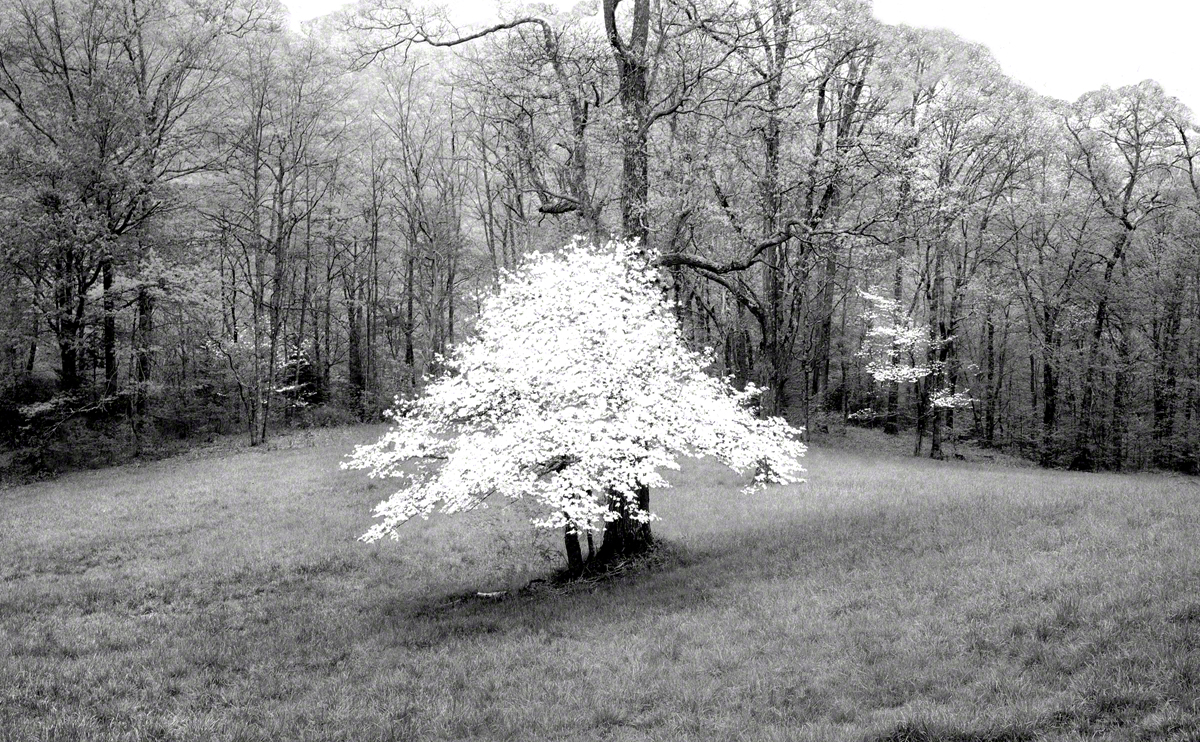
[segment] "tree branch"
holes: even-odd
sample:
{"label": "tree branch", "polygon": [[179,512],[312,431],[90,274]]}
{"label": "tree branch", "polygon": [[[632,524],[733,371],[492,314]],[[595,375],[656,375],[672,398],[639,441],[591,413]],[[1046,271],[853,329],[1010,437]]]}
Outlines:
{"label": "tree branch", "polygon": [[554,47],[554,40],[552,28],[544,19],[536,16],[527,16],[513,20],[494,24],[475,32],[446,39],[437,38],[427,30],[424,19],[414,18],[410,11],[402,11],[402,17],[395,22],[384,22],[361,24],[353,24],[354,30],[365,31],[389,32],[396,36],[394,41],[361,53],[359,59],[366,58],[359,64],[364,67],[386,52],[399,47],[407,47],[415,43],[435,47],[453,47],[473,41],[501,31],[514,29],[523,25],[534,24],[542,28],[547,50],[552,51]]}
{"label": "tree branch", "polygon": [[702,256],[680,252],[661,255],[655,262],[660,267],[686,266],[717,275],[722,275],[746,270],[760,261],[760,256],[769,249],[783,244],[797,236],[793,230],[795,223],[789,223],[784,230],[755,244],[747,255],[721,263],[714,262]]}

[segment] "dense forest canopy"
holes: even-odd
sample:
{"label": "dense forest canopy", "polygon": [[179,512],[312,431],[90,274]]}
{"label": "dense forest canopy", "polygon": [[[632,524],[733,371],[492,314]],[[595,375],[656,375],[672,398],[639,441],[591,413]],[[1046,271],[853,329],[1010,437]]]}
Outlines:
{"label": "dense forest canopy", "polygon": [[376,418],[396,395],[411,396],[435,374],[450,345],[468,334],[482,295],[527,252],[557,250],[574,236],[638,238],[651,248],[689,343],[716,349],[717,372],[767,387],[761,407],[819,432],[849,422],[912,436],[916,453],[942,457],[960,440],[1017,451],[1051,467],[1197,469],[1200,440],[1200,182],[1194,115],[1153,81],[1087,93],[1074,103],[1048,99],[1005,77],[987,50],[946,32],[880,24],[860,0],[605,0],[558,12],[544,6],[508,7],[497,25],[464,29],[416,1],[381,0],[291,31],[276,0],[12,0],[0,10],[0,433],[32,465],[48,466],[101,450],[112,458],[181,438],[241,430],[256,445],[280,427]]}

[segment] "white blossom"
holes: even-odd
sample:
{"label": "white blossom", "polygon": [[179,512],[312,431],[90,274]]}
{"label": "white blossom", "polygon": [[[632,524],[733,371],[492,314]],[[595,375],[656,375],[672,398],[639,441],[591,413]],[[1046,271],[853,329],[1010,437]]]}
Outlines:
{"label": "white blossom", "polygon": [[930,397],[930,406],[937,408],[941,408],[952,409],[970,407],[973,402],[978,401],[963,392],[952,392],[947,388],[943,388],[932,393]]}
{"label": "white blossom", "polygon": [[747,490],[773,483],[799,483],[805,447],[781,418],[756,418],[748,406],[760,390],[736,391],[727,380],[705,373],[711,357],[688,349],[657,284],[657,272],[627,243],[595,247],[578,238],[560,254],[530,254],[519,270],[502,276],[497,292],[483,301],[474,337],[456,347],[445,361],[446,375],[432,382],[420,399],[398,402],[390,414],[394,424],[377,442],[357,447],[343,468],[367,469],[371,476],[404,479],[407,484],[374,509],[379,522],[362,537],[369,542],[391,534],[405,521],[437,511],[452,513],[479,507],[487,497],[532,498],[538,505],[534,526],[586,530],[619,516],[609,496],[625,497],[631,517],[644,521],[656,517],[636,507],[637,486],[666,487],[661,471],[679,469],[678,456],[713,456],[740,473],[755,475]]}
{"label": "white blossom", "polygon": [[904,315],[898,302],[875,293],[858,291],[865,304],[863,318],[871,324],[864,337],[863,347],[857,355],[868,359],[866,370],[877,382],[884,383],[890,382],[911,383],[923,379],[936,369],[933,365],[916,363],[914,359],[926,357],[929,344],[929,327],[914,324],[910,318]]}

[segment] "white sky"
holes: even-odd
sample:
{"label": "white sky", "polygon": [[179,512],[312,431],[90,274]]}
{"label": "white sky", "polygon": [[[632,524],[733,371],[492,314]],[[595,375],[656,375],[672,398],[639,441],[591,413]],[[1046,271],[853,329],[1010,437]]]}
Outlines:
{"label": "white sky", "polygon": [[1170,95],[1174,95],[1200,115],[1200,2],[1193,0],[989,0],[874,0],[875,16],[886,23],[948,28],[963,38],[986,45],[1009,76],[1044,94],[1072,101],[1085,92],[1107,85],[1115,88],[1149,78],[1156,79]]}
{"label": "white sky", "polygon": [[[1084,93],[1106,84],[1117,87],[1153,78],[1200,115],[1200,0],[917,0],[874,0],[875,15],[885,23],[947,28],[966,39],[988,46],[1007,74],[1039,92],[1072,101]],[[464,25],[493,15],[497,0],[443,0]],[[341,0],[284,0],[296,23],[329,12],[342,5]],[[572,0],[554,0],[555,5],[570,7]]]}

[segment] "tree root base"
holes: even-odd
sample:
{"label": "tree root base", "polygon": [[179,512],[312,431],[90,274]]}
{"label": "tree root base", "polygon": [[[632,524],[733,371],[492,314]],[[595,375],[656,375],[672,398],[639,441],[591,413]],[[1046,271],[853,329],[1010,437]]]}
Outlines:
{"label": "tree root base", "polygon": [[636,553],[603,556],[603,552],[588,560],[578,569],[562,568],[543,580],[534,580],[525,588],[550,587],[596,586],[645,572],[658,570],[678,561],[678,554],[671,545],[655,541]]}

